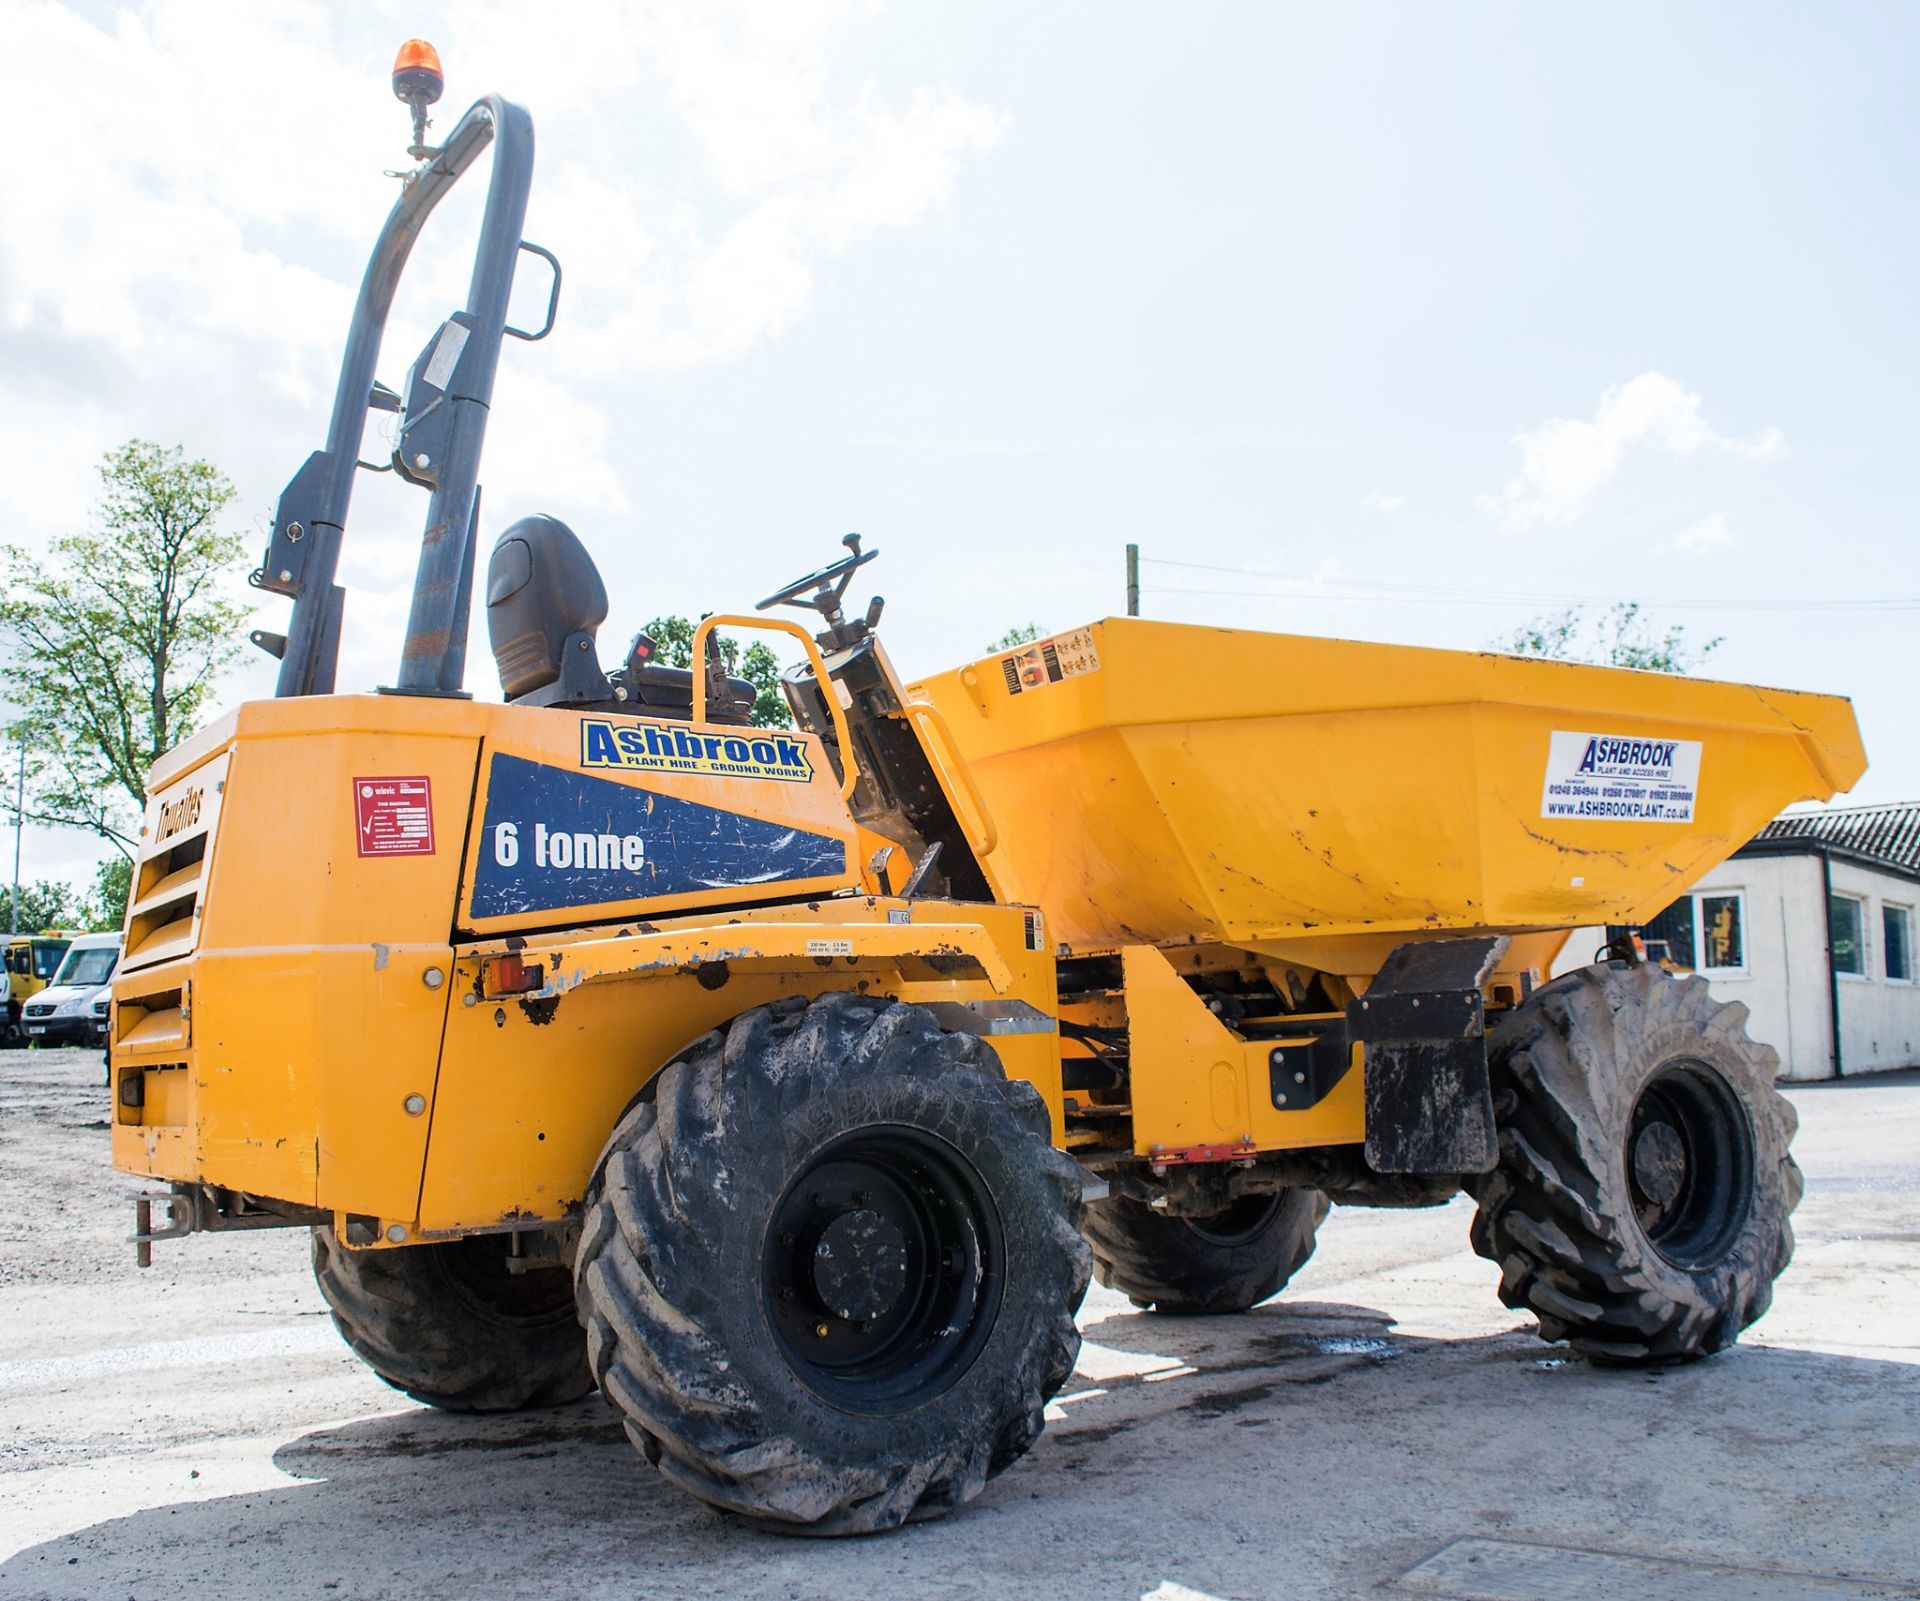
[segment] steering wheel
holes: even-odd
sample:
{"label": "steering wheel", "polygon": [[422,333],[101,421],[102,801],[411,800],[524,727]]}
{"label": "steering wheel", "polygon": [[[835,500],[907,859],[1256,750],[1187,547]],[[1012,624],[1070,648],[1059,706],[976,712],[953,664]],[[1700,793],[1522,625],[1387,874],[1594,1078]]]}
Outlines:
{"label": "steering wheel", "polygon": [[851,554],[781,588],[756,604],[756,610],[766,610],[780,604],[790,604],[819,611],[829,624],[837,627],[843,622],[840,603],[855,571],[879,555],[878,550],[861,551],[861,535],[849,532],[842,541]]}

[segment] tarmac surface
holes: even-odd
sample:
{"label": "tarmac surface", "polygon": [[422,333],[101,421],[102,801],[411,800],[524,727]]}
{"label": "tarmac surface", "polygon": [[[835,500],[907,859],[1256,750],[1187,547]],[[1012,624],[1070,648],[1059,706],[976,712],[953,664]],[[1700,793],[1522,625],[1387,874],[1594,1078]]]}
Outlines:
{"label": "tarmac surface", "polygon": [[1770,1313],[1734,1352],[1658,1374],[1599,1369],[1541,1342],[1495,1299],[1496,1270],[1467,1249],[1468,1203],[1428,1212],[1334,1211],[1315,1257],[1281,1299],[1236,1318],[1167,1321],[1096,1288],[1083,1309],[1084,1355],[1039,1446],[955,1517],[849,1543],[784,1539],[741,1529],[675,1491],[633,1450],[598,1397],[554,1411],[475,1420],[424,1410],[382,1385],[337,1341],[312,1283],[302,1231],[213,1236],[157,1246],[151,1270],[136,1270],[129,1234],[136,1183],[110,1172],[99,1053],[62,1050],[0,1053],[0,1597],[287,1597],[1110,1598],[1161,1601],[1440,1597],[1551,1601],[1920,1598],[1920,1075],[1904,1074],[1793,1088],[1808,1192],[1796,1219],[1799,1248]]}

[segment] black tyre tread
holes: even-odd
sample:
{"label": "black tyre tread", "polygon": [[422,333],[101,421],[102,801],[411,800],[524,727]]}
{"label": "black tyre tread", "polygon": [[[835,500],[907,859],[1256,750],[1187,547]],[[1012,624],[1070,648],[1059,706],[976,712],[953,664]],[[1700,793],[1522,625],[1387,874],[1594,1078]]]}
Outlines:
{"label": "black tyre tread", "polygon": [[1087,1207],[1080,1227],[1093,1251],[1096,1275],[1102,1285],[1127,1295],[1136,1305],[1169,1315],[1214,1315],[1243,1311],[1278,1293],[1314,1253],[1318,1227],[1331,1210],[1328,1198],[1317,1190],[1293,1189],[1282,1192],[1281,1204],[1258,1236],[1230,1247],[1202,1238],[1177,1217],[1170,1217],[1131,1197],[1116,1195]]}
{"label": "black tyre tread", "polygon": [[[1802,1195],[1802,1177],[1788,1149],[1799,1120],[1777,1088],[1778,1054],[1748,1038],[1744,1004],[1718,1001],[1699,977],[1677,978],[1652,964],[1586,967],[1552,982],[1501,1021],[1489,1039],[1500,1147],[1498,1168],[1469,1185],[1479,1205],[1470,1234],[1475,1252],[1501,1265],[1500,1297],[1507,1306],[1536,1314],[1542,1335],[1604,1362],[1641,1363],[1690,1359],[1724,1349],[1769,1308],[1773,1282],[1792,1256],[1790,1214]],[[1755,1163],[1753,1209],[1727,1262],[1695,1273],[1663,1260],[1646,1239],[1625,1196],[1624,1114],[1651,1064],[1681,1056],[1705,1060],[1735,1091],[1753,1124]]]}
{"label": "black tyre tread", "polygon": [[311,1231],[314,1274],[336,1328],[345,1342],[382,1380],[424,1404],[451,1411],[511,1411],[559,1405],[579,1399],[594,1388],[584,1337],[570,1308],[528,1323],[488,1317],[461,1297],[431,1254],[446,1247],[427,1245],[375,1251],[349,1251],[327,1226]]}
{"label": "black tyre tread", "polygon": [[[1046,1402],[1069,1377],[1081,1343],[1074,1319],[1091,1267],[1075,1226],[1082,1192],[1078,1165],[1052,1147],[1046,1106],[1030,1084],[1006,1079],[991,1048],[974,1037],[943,1033],[930,1013],[919,1007],[836,993],[754,1010],[693,1044],[655,1078],[653,1094],[634,1104],[615,1130],[589,1185],[575,1277],[593,1374],[639,1448],[669,1480],[710,1504],[781,1532],[832,1535],[872,1532],[943,1513],[970,1499],[1038,1439]],[[1046,1193],[1036,1218],[1050,1304],[993,1403],[1004,1419],[982,1431],[960,1430],[923,1460],[835,1454],[833,1410],[819,1402],[809,1430],[781,1429],[767,1398],[741,1377],[739,1363],[714,1335],[739,1289],[701,1271],[709,1247],[700,1225],[725,1209],[738,1142],[768,1139],[826,1089],[881,1073],[912,1081],[916,1092],[958,1103],[970,1123],[1027,1142],[1025,1157]]]}

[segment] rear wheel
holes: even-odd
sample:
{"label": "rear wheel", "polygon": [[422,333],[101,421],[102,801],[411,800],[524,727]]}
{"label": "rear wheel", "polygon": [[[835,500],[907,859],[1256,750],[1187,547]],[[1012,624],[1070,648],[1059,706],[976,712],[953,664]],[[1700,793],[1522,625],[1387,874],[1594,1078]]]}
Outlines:
{"label": "rear wheel", "polygon": [[1317,1228],[1331,1205],[1317,1190],[1289,1189],[1274,1194],[1243,1197],[1220,1213],[1205,1217],[1170,1216],[1130,1197],[1118,1196],[1088,1206],[1081,1228],[1092,1248],[1100,1283],[1127,1295],[1137,1306],[1176,1315],[1233,1313],[1244,1310],[1278,1293],[1313,1253]]}
{"label": "rear wheel", "polygon": [[1088,1255],[1074,1228],[1080,1195],[1078,1167],[1050,1146],[1047,1112],[1031,1085],[1007,1081],[983,1040],[943,1033],[925,1010],[840,993],[748,1012],[671,1063],[616,1129],[590,1185],[575,1280],[596,1376],[637,1444],[671,1481],[713,1505],[787,1532],[850,1535],[942,1513],[969,1499],[1039,1437],[1045,1402],[1068,1377],[1080,1342],[1072,1317],[1088,1281]]}
{"label": "rear wheel", "polygon": [[1501,1264],[1503,1302],[1538,1315],[1541,1333],[1603,1361],[1642,1362],[1694,1358],[1722,1349],[1765,1312],[1794,1246],[1789,1216],[1801,1196],[1801,1175],[1788,1150],[1798,1117],[1776,1087],[1778,1054],[1747,1038],[1743,1004],[1718,1002],[1700,978],[1680,979],[1645,963],[1588,967],[1546,986],[1499,1024],[1489,1040],[1500,1148],[1498,1167],[1471,1185],[1479,1206],[1472,1233],[1475,1251]]}
{"label": "rear wheel", "polygon": [[509,1270],[509,1237],[482,1234],[454,1241],[386,1250],[348,1251],[328,1228],[316,1228],[311,1239],[315,1277],[341,1337],[383,1380],[425,1404],[456,1411],[506,1411],[560,1404],[580,1398],[594,1387],[583,1334],[576,1315],[570,1277],[561,1267],[540,1267],[519,1274]]}

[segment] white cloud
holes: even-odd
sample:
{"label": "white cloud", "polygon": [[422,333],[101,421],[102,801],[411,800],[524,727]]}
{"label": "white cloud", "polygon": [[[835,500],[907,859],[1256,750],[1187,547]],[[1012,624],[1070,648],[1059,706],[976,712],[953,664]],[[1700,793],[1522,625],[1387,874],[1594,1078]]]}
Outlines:
{"label": "white cloud", "polygon": [[1704,519],[1678,531],[1673,538],[1673,548],[1678,552],[1691,555],[1703,555],[1732,544],[1735,538],[1726,515],[1721,512],[1715,512]]}
{"label": "white cloud", "polygon": [[1383,513],[1394,513],[1405,503],[1404,495],[1390,495],[1373,490],[1362,497],[1362,505],[1367,509],[1379,511]]}
{"label": "white cloud", "polygon": [[[380,0],[252,0],[247,7],[141,0],[84,13],[49,0],[0,0],[0,99],[18,126],[58,133],[0,166],[0,464],[15,487],[4,537],[27,546],[85,522],[100,452],[136,433],[214,460],[239,483],[234,522],[260,543],[278,491],[322,436],[354,293],[402,161],[407,122],[386,81],[393,49],[410,29],[441,44],[450,82],[433,137],[442,137],[476,93],[496,88],[531,108],[540,132],[527,235],[560,254],[566,274],[558,327],[533,356],[513,344],[502,364],[486,466],[486,538],[537,494],[558,515],[621,513],[631,501],[633,456],[612,416],[634,371],[737,361],[802,320],[833,263],[878,234],[914,228],[945,201],[967,166],[1006,138],[1010,116],[941,85],[883,82],[861,42],[881,8],[864,0],[577,0],[553,26],[510,0],[427,0],[400,23]],[[341,578],[355,591],[341,682],[352,686],[362,654],[392,662],[417,545],[423,501],[384,478],[359,480]],[[421,239],[393,313],[379,372],[395,385],[439,319],[463,302],[486,170],[452,192]],[[514,306],[523,324],[545,309],[546,268],[529,258]],[[386,417],[375,417],[366,448],[378,456]],[[284,626],[284,604],[268,602],[264,626]]]}
{"label": "white cloud", "polygon": [[[83,344],[132,391],[237,383],[308,415],[326,398],[362,258],[393,187],[380,172],[400,160],[405,115],[387,96],[384,67],[398,32],[378,8],[266,0],[241,8],[152,0],[96,24],[49,0],[0,0],[0,94],[22,125],[61,129],[61,159],[0,163],[0,330]],[[638,6],[599,0],[569,8],[566,27],[529,28],[521,5],[469,3],[440,17],[451,86],[436,125],[444,135],[468,93],[495,83],[532,105],[540,119],[540,156],[528,232],[559,250],[568,270],[561,338],[543,353],[563,379],[736,359],[805,314],[821,268],[877,232],[911,228],[948,197],[963,166],[1004,140],[1009,114],[926,84],[890,97],[869,74],[840,82],[846,30],[876,10],[855,0],[677,0]],[[450,198],[419,250],[388,346],[400,362],[461,294],[467,265],[452,234],[478,210],[477,182]],[[237,86],[261,81],[296,86],[287,103],[325,111],[266,122]],[[406,316],[423,288],[435,301],[414,333]],[[73,84],[88,85],[84,116],[71,103]]]}
{"label": "white cloud", "polygon": [[1604,392],[1592,420],[1553,418],[1513,436],[1522,456],[1520,468],[1497,495],[1482,496],[1479,504],[1510,528],[1524,528],[1540,522],[1570,522],[1583,515],[1595,493],[1619,471],[1631,450],[1654,447],[1680,458],[1706,451],[1755,459],[1777,455],[1784,446],[1783,435],[1773,427],[1745,440],[1720,434],[1701,415],[1701,398],[1664,374],[1649,371]]}

